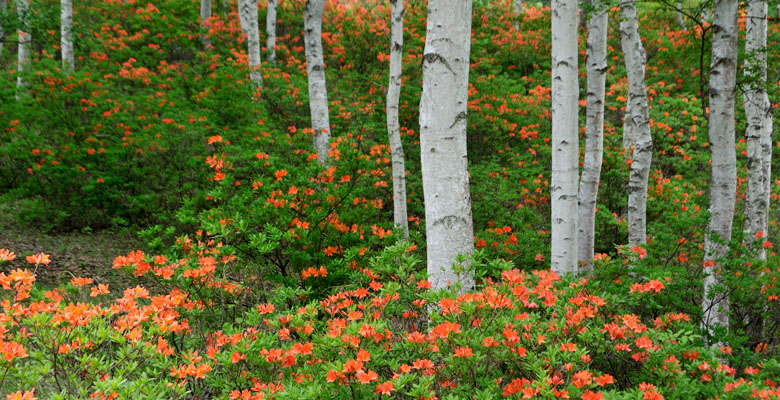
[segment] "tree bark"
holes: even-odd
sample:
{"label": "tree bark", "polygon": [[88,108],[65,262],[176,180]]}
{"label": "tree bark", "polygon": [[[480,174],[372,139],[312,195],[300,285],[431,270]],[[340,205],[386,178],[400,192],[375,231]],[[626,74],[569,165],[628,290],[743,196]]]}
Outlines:
{"label": "tree bark", "polygon": [[[5,34],[4,29],[2,23],[2,21],[0,21],[0,57],[2,56],[4,45]],[[4,14],[7,10],[8,0],[0,0],[0,11]]]}
{"label": "tree bark", "polygon": [[30,58],[30,51],[31,35],[29,32],[28,24],[29,4],[29,0],[16,0],[17,12],[21,23],[18,33],[17,76],[17,89],[27,85],[22,76],[29,66]]}
{"label": "tree bark", "polygon": [[683,31],[687,31],[687,28],[685,24],[682,12],[682,5],[681,1],[677,0],[676,7],[677,21]]}
{"label": "tree bark", "polygon": [[200,10],[201,26],[204,31],[202,34],[201,39],[204,47],[208,47],[210,45],[210,41],[208,37],[208,26],[209,28],[208,20],[212,15],[212,0],[201,0]]}
{"label": "tree bark", "polygon": [[458,254],[469,256],[473,251],[473,226],[469,188],[466,133],[467,127],[467,107],[472,5],[471,0],[429,0],[428,8],[426,41],[422,63],[423,81],[419,118],[421,135],[420,140],[427,241],[427,269],[433,289],[437,289],[458,283],[462,284],[462,291],[473,287],[473,277],[453,267]]}
{"label": "tree bark", "polygon": [[262,76],[261,65],[260,44],[258,18],[258,11],[257,0],[239,0],[239,13],[242,17],[242,27],[245,22],[246,27],[248,60],[250,71],[250,80],[258,87],[262,87]]}
{"label": "tree bark", "polygon": [[[768,232],[768,217],[771,177],[771,161],[772,107],[765,88],[767,77],[767,61],[766,57],[768,8],[766,0],[749,0],[746,23],[745,66],[745,76],[750,81],[744,93],[744,103],[746,119],[747,181],[745,212],[745,233],[746,243],[749,247],[755,243],[757,233],[765,237],[758,242],[763,242]],[[757,258],[766,260],[766,251],[759,246]]]}
{"label": "tree bark", "polygon": [[268,0],[267,6],[266,23],[266,36],[267,34],[266,42],[267,60],[272,64],[276,63],[275,43],[276,41],[276,29],[277,7],[277,0]]}
{"label": "tree bark", "polygon": [[523,1],[521,0],[513,0],[513,10],[515,17],[513,24],[515,30],[519,30],[519,17],[522,13],[523,9]]}
{"label": "tree bark", "polygon": [[408,225],[407,202],[405,179],[405,166],[404,153],[400,133],[399,110],[399,102],[402,78],[403,34],[403,17],[404,11],[403,0],[390,0],[391,6],[391,39],[389,77],[389,83],[386,100],[387,126],[391,151],[393,184],[394,216],[394,224],[397,229],[401,229],[404,238],[408,238]]}
{"label": "tree bark", "polygon": [[647,94],[645,83],[645,71],[646,55],[641,40],[638,27],[637,13],[634,0],[624,0],[620,2],[621,16],[620,30],[621,34],[621,43],[624,54],[629,86],[628,97],[630,114],[626,114],[626,119],[633,134],[633,149],[628,188],[629,193],[628,204],[628,245],[633,248],[646,243],[646,211],[648,178],[652,159],[652,151],[653,145],[649,121],[649,114]]}
{"label": "tree bark", "polygon": [[605,98],[605,81],[607,70],[607,45],[608,17],[606,5],[601,0],[593,0],[594,9],[591,13],[586,50],[587,74],[586,138],[585,157],[579,188],[578,223],[578,258],[587,273],[591,268],[594,252],[595,230],[595,214],[603,155],[604,102]]}
{"label": "tree bark", "polygon": [[578,9],[576,0],[553,0],[552,5],[552,165],[551,190],[551,269],[558,274],[572,273],[576,274],[578,266],[577,225],[579,154],[578,121],[578,95],[579,89],[578,78],[577,17]]}
{"label": "tree bark", "polygon": [[705,241],[704,295],[703,306],[703,327],[712,333],[715,326],[728,327],[728,316],[729,302],[727,296],[721,292],[716,298],[712,295],[713,288],[719,281],[717,275],[722,265],[719,260],[727,256],[731,234],[735,204],[736,186],[735,117],[734,113],[737,57],[737,18],[738,4],[737,0],[720,0],[715,3],[713,22],[713,32],[710,74],[709,101],[710,109],[708,128],[711,152],[711,165],[712,169],[709,212],[711,216]]}
{"label": "tree bark", "polygon": [[63,70],[69,72],[73,72],[74,68],[74,51],[72,29],[73,19],[72,0],[60,0],[61,10],[61,49]]}
{"label": "tree bark", "polygon": [[304,34],[305,54],[307,66],[310,113],[314,132],[313,142],[318,155],[319,162],[324,164],[328,157],[328,144],[330,133],[329,113],[324,60],[321,40],[322,22],[325,0],[306,0],[304,11]]}

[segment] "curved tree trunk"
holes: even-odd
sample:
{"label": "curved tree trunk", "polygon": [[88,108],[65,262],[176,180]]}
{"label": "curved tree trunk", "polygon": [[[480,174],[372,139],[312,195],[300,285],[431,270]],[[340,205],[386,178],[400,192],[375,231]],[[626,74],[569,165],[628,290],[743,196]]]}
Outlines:
{"label": "curved tree trunk", "polygon": [[276,41],[276,29],[277,7],[277,0],[268,0],[267,6],[266,23],[266,32],[267,36],[266,41],[267,60],[272,64],[276,63],[275,43]]}
{"label": "curved tree trunk", "polygon": [[434,290],[461,282],[463,291],[473,287],[473,276],[461,273],[452,267],[458,254],[469,255],[473,252],[473,225],[470,200],[466,141],[468,84],[472,4],[471,0],[429,0],[428,8],[426,41],[422,63],[423,83],[419,114],[421,155],[427,240],[427,269]]}
{"label": "curved tree trunk", "polygon": [[722,267],[718,260],[727,256],[732,227],[735,204],[736,186],[735,117],[734,113],[737,58],[737,20],[738,4],[737,0],[720,0],[715,3],[713,22],[712,54],[711,58],[709,98],[710,112],[708,123],[709,138],[711,145],[712,174],[710,186],[710,200],[709,211],[711,216],[705,241],[704,298],[702,307],[704,312],[703,327],[712,333],[715,326],[728,327],[728,314],[729,304],[727,296],[723,292],[713,297],[712,290],[719,280],[715,273]]}
{"label": "curved tree trunk", "polygon": [[579,156],[578,119],[578,80],[577,17],[578,9],[576,0],[553,0],[552,5],[552,165],[551,190],[551,269],[558,274],[576,273],[578,268],[577,221]]}
{"label": "curved tree trunk", "polygon": [[405,180],[405,166],[404,153],[400,135],[399,108],[399,101],[402,79],[403,31],[403,0],[391,0],[391,47],[390,52],[389,83],[386,100],[387,126],[391,151],[393,184],[394,216],[394,225],[402,230],[404,238],[408,238],[407,198]]}
{"label": "curved tree trunk", "polygon": [[314,134],[313,139],[319,162],[324,164],[328,157],[328,143],[330,135],[330,130],[327,89],[321,40],[322,22],[325,0],[306,0],[304,11],[304,39],[308,78],[309,101],[311,118]]}
{"label": "curved tree trunk", "polygon": [[258,87],[262,87],[262,76],[261,65],[260,44],[258,18],[258,11],[257,0],[239,0],[239,13],[242,17],[240,18],[246,25],[245,31],[247,35],[247,48],[250,73],[250,80]]}
{"label": "curved tree trunk", "polygon": [[61,8],[61,49],[63,70],[71,73],[74,69],[74,53],[72,29],[73,19],[72,0],[60,0]]}
{"label": "curved tree trunk", "polygon": [[21,23],[20,28],[18,31],[18,43],[17,66],[17,88],[21,88],[22,86],[26,86],[26,82],[22,79],[22,74],[29,67],[30,57],[30,50],[31,36],[27,27],[28,24],[29,0],[16,0],[17,12]]}
{"label": "curved tree trunk", "polygon": [[[747,161],[747,184],[745,210],[745,236],[747,245],[754,244],[757,234],[768,235],[768,213],[771,178],[769,172],[771,168],[771,160],[772,108],[765,88],[767,77],[767,61],[766,57],[768,8],[766,0],[751,0],[748,4],[746,25],[745,64],[745,74],[751,81],[744,94],[744,103],[747,127],[746,131]],[[766,250],[759,247],[758,259],[766,259]]]}
{"label": "curved tree trunk", "polygon": [[201,0],[200,10],[201,26],[204,31],[201,38],[204,47],[208,47],[210,45],[210,41],[208,37],[208,20],[212,15],[212,0]]}
{"label": "curved tree trunk", "polygon": [[624,55],[629,85],[628,97],[630,114],[626,114],[626,119],[634,138],[632,158],[628,188],[629,192],[628,205],[628,243],[631,248],[646,243],[646,211],[648,178],[652,157],[653,144],[649,122],[649,113],[647,95],[645,84],[645,69],[646,57],[639,33],[636,8],[633,0],[623,0],[620,4],[622,22],[620,23],[621,43]]}
{"label": "curved tree trunk", "polygon": [[604,103],[605,97],[605,81],[607,70],[607,46],[608,16],[606,6],[601,0],[593,0],[594,9],[591,13],[586,51],[587,67],[586,142],[584,164],[580,180],[578,214],[578,258],[583,264],[586,271],[591,269],[594,252],[595,228],[595,213],[603,154]]}

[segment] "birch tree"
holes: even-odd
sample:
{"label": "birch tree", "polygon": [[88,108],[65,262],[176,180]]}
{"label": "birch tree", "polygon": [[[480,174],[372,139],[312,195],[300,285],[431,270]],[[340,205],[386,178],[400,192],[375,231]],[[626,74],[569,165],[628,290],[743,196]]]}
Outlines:
{"label": "birch tree", "polygon": [[[0,56],[2,56],[4,45],[5,33],[3,28],[2,21],[0,21]],[[5,15],[7,8],[8,3],[7,0],[0,0],[0,14]]]}
{"label": "birch tree", "polygon": [[473,226],[469,188],[466,135],[469,62],[470,49],[472,4],[471,0],[429,0],[428,7],[426,40],[422,62],[423,82],[419,116],[421,155],[427,241],[427,269],[433,289],[443,288],[450,284],[462,283],[462,290],[473,288],[473,277],[453,267],[459,254],[470,255],[473,251]]}
{"label": "birch tree", "polygon": [[17,65],[17,88],[21,88],[22,86],[26,86],[26,82],[23,80],[22,75],[28,68],[30,60],[30,51],[31,35],[29,32],[28,22],[29,6],[29,0],[16,0],[17,13],[20,21],[20,27],[18,31],[18,42]]}
{"label": "birch tree", "polygon": [[608,17],[606,4],[599,0],[593,0],[594,9],[590,17],[586,50],[587,74],[586,138],[585,157],[579,188],[578,223],[578,260],[584,264],[586,270],[591,269],[594,253],[595,227],[595,213],[603,154],[604,103],[605,97],[605,83],[607,68],[607,45]]}
{"label": "birch tree", "polygon": [[208,36],[208,20],[212,15],[212,0],[201,0],[200,7],[200,12],[201,26],[204,31],[201,38],[203,45],[207,47],[210,43]]}
{"label": "birch tree", "polygon": [[708,129],[711,152],[711,163],[712,173],[709,193],[710,203],[709,207],[710,219],[704,247],[705,258],[704,276],[703,325],[711,334],[715,326],[728,327],[728,317],[729,303],[725,293],[713,294],[714,288],[719,282],[717,274],[722,265],[720,260],[727,255],[732,227],[736,190],[735,117],[734,113],[737,57],[737,22],[738,0],[720,0],[715,3],[713,21],[713,31],[709,95],[710,112],[708,122]]}
{"label": "birch tree", "polygon": [[522,0],[513,0],[513,10],[515,17],[513,24],[515,30],[519,30],[519,17],[522,13],[523,4]]}
{"label": "birch tree", "polygon": [[[745,211],[745,235],[748,246],[756,240],[756,235],[768,235],[768,214],[771,178],[771,163],[772,107],[765,89],[767,77],[767,61],[766,57],[768,8],[766,0],[749,0],[746,23],[745,64],[745,75],[749,82],[744,93],[744,103],[746,119],[747,183]],[[766,260],[766,251],[760,247],[758,257]]]}
{"label": "birch tree", "polygon": [[239,14],[241,15],[242,27],[246,26],[244,30],[247,36],[247,44],[248,60],[250,71],[250,80],[258,87],[262,87],[262,80],[260,44],[258,21],[258,11],[257,0],[239,0]]}
{"label": "birch tree", "polygon": [[61,49],[63,70],[71,73],[74,69],[74,53],[72,27],[73,19],[72,0],[60,0],[61,10]]}
{"label": "birch tree", "polygon": [[578,80],[577,17],[578,9],[576,0],[552,0],[552,165],[551,190],[551,269],[558,274],[577,273],[578,250],[577,241],[579,149],[578,128],[578,97],[579,87]]}
{"label": "birch tree", "polygon": [[277,4],[277,0],[268,0],[267,6],[266,23],[266,42],[267,60],[272,64],[276,64],[276,55],[275,51],[276,33]]}
{"label": "birch tree", "polygon": [[304,11],[304,40],[308,79],[308,89],[311,120],[314,133],[313,137],[314,147],[318,154],[319,163],[325,163],[328,156],[328,143],[330,136],[328,101],[321,37],[322,27],[322,22],[325,0],[306,0]]}
{"label": "birch tree", "polygon": [[625,119],[632,133],[633,139],[633,149],[628,188],[629,193],[628,202],[628,243],[631,248],[646,243],[646,211],[648,178],[652,157],[653,144],[649,122],[649,113],[647,95],[645,84],[645,70],[646,56],[639,32],[637,13],[634,0],[624,0],[620,2],[621,18],[620,28],[621,42],[629,83],[627,112]]}
{"label": "birch tree", "polygon": [[399,108],[399,101],[402,79],[403,31],[403,17],[404,11],[403,0],[390,0],[391,6],[391,38],[389,76],[389,83],[386,100],[387,126],[391,151],[394,211],[394,225],[402,230],[404,238],[408,237],[407,201],[405,179],[405,166],[404,153],[400,135]]}

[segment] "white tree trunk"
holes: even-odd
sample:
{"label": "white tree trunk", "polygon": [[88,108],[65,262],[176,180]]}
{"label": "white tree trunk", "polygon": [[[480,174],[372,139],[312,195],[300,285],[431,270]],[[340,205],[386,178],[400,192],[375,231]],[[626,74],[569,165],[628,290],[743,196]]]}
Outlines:
{"label": "white tree trunk", "polygon": [[[744,93],[744,104],[746,117],[747,183],[745,211],[745,236],[747,245],[752,245],[756,240],[756,233],[767,235],[768,222],[769,190],[771,178],[768,172],[771,168],[771,163],[767,163],[765,153],[769,152],[769,160],[771,160],[772,108],[765,88],[767,77],[767,61],[766,57],[768,8],[766,0],[749,0],[746,23],[745,66],[745,76],[751,80]],[[766,259],[766,250],[759,247],[758,259]],[[765,237],[758,242],[765,241]]]}
{"label": "white tree trunk", "polygon": [[405,180],[405,166],[404,153],[400,135],[399,108],[399,101],[402,79],[403,33],[403,17],[404,11],[403,0],[390,0],[391,6],[391,39],[389,77],[389,83],[386,100],[387,126],[391,150],[393,185],[394,215],[394,223],[397,229],[402,229],[403,237],[408,238],[407,198]]}
{"label": "white tree trunk", "polygon": [[558,274],[577,273],[578,266],[577,225],[579,155],[578,120],[578,96],[579,92],[578,75],[577,15],[578,9],[576,0],[552,0],[552,163],[551,192],[551,269]]}
{"label": "white tree trunk", "polygon": [[630,113],[625,116],[633,136],[633,150],[628,189],[629,193],[628,202],[628,243],[631,248],[646,243],[646,211],[648,178],[652,157],[653,144],[649,122],[649,113],[647,95],[645,84],[645,70],[646,56],[641,40],[638,27],[637,13],[634,0],[624,0],[620,2],[621,16],[620,31],[622,48],[624,55],[629,85],[628,97]]}
{"label": "white tree trunk", "polygon": [[201,0],[200,9],[201,26],[204,31],[201,38],[204,47],[208,47],[210,45],[210,41],[208,37],[208,25],[207,21],[212,15],[212,0]]}
{"label": "white tree trunk", "polygon": [[623,141],[624,157],[629,160],[632,156],[632,147],[634,144],[634,138],[633,125],[631,121],[631,103],[627,92],[627,96],[624,114],[623,127]]}
{"label": "white tree trunk", "polygon": [[721,292],[716,299],[711,292],[719,280],[716,274],[722,264],[718,260],[728,255],[728,242],[730,241],[735,203],[737,172],[736,167],[735,136],[735,93],[737,58],[737,22],[738,0],[720,0],[715,3],[713,22],[712,54],[711,59],[709,97],[710,110],[708,128],[711,152],[711,161],[712,174],[710,186],[710,200],[709,211],[711,216],[705,241],[704,295],[703,306],[703,326],[711,333],[714,326],[728,327],[728,297]]}
{"label": "white tree trunk", "polygon": [[601,0],[594,0],[589,24],[586,54],[587,61],[587,95],[586,118],[586,144],[584,162],[579,188],[578,223],[578,260],[583,263],[586,272],[591,269],[594,252],[595,230],[595,213],[603,154],[604,103],[605,97],[605,81],[607,70],[607,45],[608,17],[606,5]]}
{"label": "white tree trunk", "polygon": [[277,7],[277,0],[268,0],[267,6],[266,23],[266,32],[267,36],[266,41],[267,60],[272,64],[276,63],[275,43],[276,41],[276,29]]}
{"label": "white tree trunk", "polygon": [[247,19],[247,14],[241,11],[242,7],[242,5],[245,0],[238,0],[237,7],[238,14],[239,18],[240,27],[242,32],[242,35],[246,36],[247,34],[247,30],[249,22],[250,23]]}
{"label": "white tree trunk", "polygon": [[74,53],[72,29],[73,19],[72,0],[60,0],[61,10],[61,50],[63,70],[71,73],[74,69]]}
{"label": "white tree trunk", "polygon": [[248,59],[250,71],[250,80],[258,87],[262,87],[262,76],[261,65],[260,44],[258,18],[258,9],[257,0],[239,0],[239,12],[243,21],[246,25]]}
{"label": "white tree trunk", "polygon": [[467,126],[467,107],[472,5],[471,0],[429,0],[428,8],[426,41],[422,63],[423,83],[419,114],[421,155],[427,240],[427,270],[434,290],[451,284],[461,283],[464,291],[473,287],[473,277],[453,269],[457,254],[470,255],[473,251],[473,225],[469,187],[466,134]]}
{"label": "white tree trunk", "polygon": [[677,21],[683,31],[687,31],[687,28],[685,24],[682,12],[682,4],[680,0],[678,0],[676,6]]}
{"label": "white tree trunk", "polygon": [[[0,56],[2,56],[4,45],[5,33],[3,28],[2,21],[0,21]],[[8,4],[7,0],[0,0],[0,12],[5,13],[7,10],[7,4]]]}
{"label": "white tree trunk", "polygon": [[26,86],[26,82],[22,79],[22,74],[29,67],[30,57],[30,50],[31,36],[29,32],[28,23],[29,0],[17,0],[16,3],[18,16],[21,22],[20,28],[18,31],[18,41],[17,74],[17,88],[21,88],[22,86]]}
{"label": "white tree trunk", "polygon": [[328,103],[324,60],[321,40],[322,22],[325,0],[306,0],[304,11],[304,34],[305,54],[307,66],[310,113],[314,132],[313,142],[318,155],[319,162],[324,164],[328,157],[328,143],[330,136],[330,129]]}
{"label": "white tree trunk", "polygon": [[523,10],[523,1],[521,0],[513,0],[513,11],[515,15],[515,19],[513,23],[513,24],[515,30],[519,30],[519,16],[522,14]]}

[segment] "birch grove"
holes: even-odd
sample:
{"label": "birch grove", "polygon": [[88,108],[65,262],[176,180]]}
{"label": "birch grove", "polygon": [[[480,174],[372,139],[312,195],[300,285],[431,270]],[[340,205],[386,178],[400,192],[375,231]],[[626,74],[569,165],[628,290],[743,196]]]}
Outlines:
{"label": "birch grove", "polygon": [[250,73],[250,80],[258,87],[262,86],[262,76],[261,65],[260,44],[258,18],[258,8],[256,0],[239,0],[239,14],[241,15],[242,27],[245,25],[244,31],[247,36],[247,48]]}
{"label": "birch grove", "polygon": [[394,212],[394,225],[402,230],[404,239],[408,237],[407,197],[406,193],[404,153],[400,135],[399,102],[402,79],[403,35],[403,17],[404,11],[403,0],[390,0],[391,6],[391,38],[389,76],[389,84],[386,99],[387,126],[391,151]]}
{"label": "birch grove", "polygon": [[561,274],[577,272],[578,252],[577,239],[579,138],[578,137],[578,97],[579,87],[578,80],[577,15],[578,9],[576,0],[553,0],[552,5],[552,155],[551,200],[551,267],[554,272]]}
{"label": "birch grove", "polygon": [[325,0],[307,0],[304,9],[304,35],[305,55],[307,67],[309,100],[311,120],[314,132],[313,137],[314,147],[317,151],[319,163],[325,163],[328,157],[328,144],[330,136],[330,128],[327,90],[321,39],[322,27],[322,19],[324,10]]}
{"label": "birch grove", "polygon": [[633,152],[631,156],[630,173],[628,187],[628,245],[633,248],[646,242],[646,219],[647,187],[652,155],[653,144],[650,127],[648,102],[645,84],[645,71],[646,55],[641,40],[638,27],[637,12],[634,0],[620,1],[621,18],[620,29],[621,42],[628,78],[628,103],[624,125],[629,125],[632,136]]}
{"label": "birch grove", "polygon": [[17,13],[20,21],[20,27],[18,30],[18,42],[17,65],[17,89],[26,86],[26,82],[23,80],[22,75],[28,68],[30,60],[30,52],[31,36],[27,22],[29,10],[29,0],[16,0]]}
{"label": "birch grove", "polygon": [[588,271],[591,267],[594,254],[595,230],[595,216],[603,153],[603,145],[605,86],[607,69],[607,45],[608,17],[606,4],[599,0],[593,0],[594,9],[590,16],[586,51],[587,73],[586,137],[584,164],[580,180],[578,212],[578,259]]}
{"label": "birch grove", "polygon": [[445,287],[449,284],[462,283],[462,291],[472,288],[474,283],[472,276],[460,272],[452,266],[459,254],[470,255],[474,246],[466,144],[468,84],[472,7],[471,0],[429,0],[428,7],[426,40],[422,60],[423,83],[419,114],[421,157],[427,241],[427,269],[432,287],[436,289]]}
{"label": "birch grove", "polygon": [[267,59],[269,63],[274,64],[276,63],[276,54],[275,50],[276,34],[277,3],[278,0],[268,0],[267,6],[266,23],[266,45]]}
{"label": "birch grove", "polygon": [[726,293],[712,293],[719,280],[717,273],[722,266],[720,259],[727,256],[732,227],[735,204],[737,174],[736,165],[735,136],[735,93],[737,61],[737,22],[738,0],[720,0],[715,3],[713,21],[713,32],[709,95],[710,112],[708,121],[712,171],[709,194],[710,200],[709,210],[710,218],[704,249],[705,264],[704,271],[703,327],[712,333],[715,326],[727,327],[729,303]]}
{"label": "birch grove", "polygon": [[[745,222],[746,244],[750,245],[760,237],[765,237],[768,233],[768,214],[770,201],[772,136],[772,107],[765,87],[767,79],[767,60],[766,56],[768,7],[766,0],[750,0],[748,4],[746,23],[745,62],[745,76],[750,80],[744,94],[744,103],[746,119],[747,183],[745,206]],[[766,250],[759,246],[758,258],[766,260]]]}
{"label": "birch grove", "polygon": [[63,70],[70,72],[74,71],[74,53],[72,27],[73,23],[73,19],[72,0],[60,0],[61,10],[61,41],[60,45],[61,49]]}

